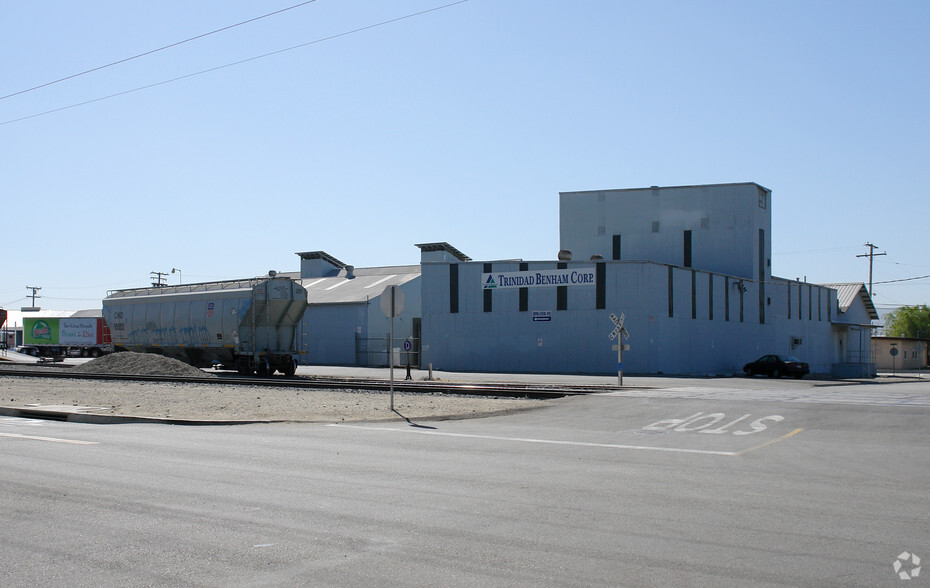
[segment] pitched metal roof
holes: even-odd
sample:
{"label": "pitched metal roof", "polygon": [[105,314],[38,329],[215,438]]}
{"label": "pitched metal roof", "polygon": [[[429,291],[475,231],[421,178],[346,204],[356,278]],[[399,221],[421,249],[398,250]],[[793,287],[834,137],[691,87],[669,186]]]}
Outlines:
{"label": "pitched metal roof", "polygon": [[308,301],[311,305],[318,304],[340,304],[363,303],[380,295],[387,286],[403,284],[420,277],[420,265],[398,266],[374,268],[356,268],[353,273],[355,277],[349,278],[345,269],[341,270],[337,276],[327,277],[306,278],[297,281],[308,291]]}
{"label": "pitched metal roof", "polygon": [[853,303],[857,298],[861,300],[869,316],[873,320],[878,320],[879,316],[870,296],[864,284],[860,282],[853,283],[836,283],[818,284],[838,291],[837,297],[839,308],[842,312],[847,312]]}

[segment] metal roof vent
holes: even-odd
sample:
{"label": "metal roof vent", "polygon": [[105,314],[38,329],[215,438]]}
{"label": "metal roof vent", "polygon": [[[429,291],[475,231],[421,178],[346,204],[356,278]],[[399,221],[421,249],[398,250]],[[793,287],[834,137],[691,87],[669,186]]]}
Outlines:
{"label": "metal roof vent", "polygon": [[346,278],[349,279],[353,279],[356,277],[354,271],[355,273],[355,267],[352,265],[346,265],[344,269],[345,269],[346,273]]}
{"label": "metal roof vent", "polygon": [[572,258],[572,251],[563,249],[559,251],[557,256],[558,260],[563,261],[570,261]]}
{"label": "metal roof vent", "polygon": [[268,275],[271,279],[272,278],[276,277],[277,273],[277,271],[272,269],[273,270],[269,270]]}

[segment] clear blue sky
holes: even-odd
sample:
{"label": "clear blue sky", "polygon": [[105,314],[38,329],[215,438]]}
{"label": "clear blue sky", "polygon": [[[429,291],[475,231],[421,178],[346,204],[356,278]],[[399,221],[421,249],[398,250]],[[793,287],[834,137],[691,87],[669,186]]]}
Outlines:
{"label": "clear blue sky", "polygon": [[[332,36],[444,5],[444,0],[318,0],[308,5],[80,77],[0,100],[0,191],[4,244],[0,282],[0,305],[13,309],[26,304],[27,286],[42,286],[40,305],[52,309],[98,308],[107,290],[148,285],[151,271],[169,272],[168,283],[224,279],[299,269],[298,251],[321,250],[358,267],[418,263],[417,242],[447,241],[474,259],[554,259],[558,248],[558,192],[565,191],[754,181],[773,190],[773,274],[817,282],[868,281],[867,241],[879,245],[873,280],[885,282],[930,274],[926,243],[930,82],[930,3],[925,1],[629,2],[598,0],[475,0],[228,68],[42,116],[8,122]],[[297,4],[299,0],[72,1],[6,2],[0,11],[1,97]],[[930,278],[875,285],[878,306],[930,303]]]}

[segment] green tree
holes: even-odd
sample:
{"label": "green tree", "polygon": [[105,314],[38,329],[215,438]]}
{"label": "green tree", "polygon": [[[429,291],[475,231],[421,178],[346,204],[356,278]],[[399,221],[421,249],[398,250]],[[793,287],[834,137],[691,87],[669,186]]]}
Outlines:
{"label": "green tree", "polygon": [[925,305],[903,306],[885,316],[885,332],[887,336],[910,337],[930,339],[930,307]]}

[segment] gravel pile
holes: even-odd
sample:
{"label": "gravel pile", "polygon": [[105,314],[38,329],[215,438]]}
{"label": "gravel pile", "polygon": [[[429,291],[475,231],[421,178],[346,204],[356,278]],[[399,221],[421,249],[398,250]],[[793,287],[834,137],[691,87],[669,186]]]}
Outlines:
{"label": "gravel pile", "polygon": [[129,352],[118,352],[98,358],[73,368],[74,372],[83,373],[106,374],[150,375],[185,376],[200,377],[212,375],[181,361],[156,354]]}

